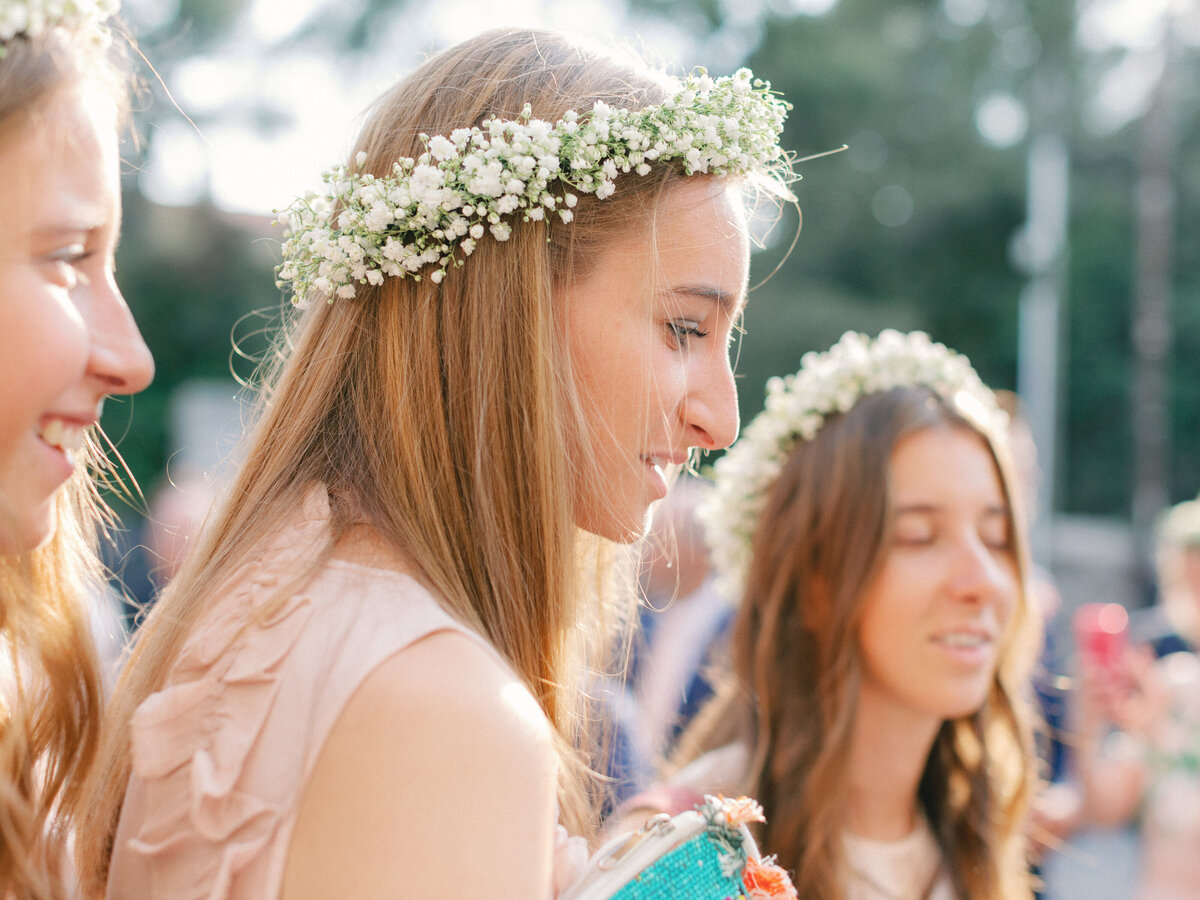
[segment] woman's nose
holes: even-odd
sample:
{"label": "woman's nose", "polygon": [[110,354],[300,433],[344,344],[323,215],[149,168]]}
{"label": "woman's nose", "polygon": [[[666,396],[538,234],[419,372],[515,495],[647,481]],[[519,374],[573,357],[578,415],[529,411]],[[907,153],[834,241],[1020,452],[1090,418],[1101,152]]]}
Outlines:
{"label": "woman's nose", "polygon": [[691,445],[707,450],[723,449],[733,443],[739,432],[739,416],[737,392],[729,357],[723,347],[691,372],[683,412]]}
{"label": "woman's nose", "polygon": [[109,273],[101,284],[93,284],[89,305],[88,325],[92,342],[87,374],[99,382],[102,392],[109,394],[131,394],[141,391],[151,383],[154,373],[153,358],[113,277]]}
{"label": "woman's nose", "polygon": [[966,536],[961,539],[955,555],[954,568],[951,578],[951,588],[956,597],[976,602],[989,602],[1005,597],[1013,591],[1015,584],[1015,576],[1009,563],[1003,556],[976,536]]}

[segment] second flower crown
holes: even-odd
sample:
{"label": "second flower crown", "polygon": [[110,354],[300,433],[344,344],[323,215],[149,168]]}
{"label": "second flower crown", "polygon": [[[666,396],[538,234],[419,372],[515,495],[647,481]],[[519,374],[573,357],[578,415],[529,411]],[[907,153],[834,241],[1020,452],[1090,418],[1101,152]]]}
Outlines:
{"label": "second flower crown", "polygon": [[781,182],[793,181],[789,156],[778,144],[789,105],[746,68],[728,77],[713,78],[699,68],[664,103],[639,109],[614,108],[598,101],[587,114],[571,110],[554,123],[534,118],[528,103],[516,120],[488,119],[479,127],[457,129],[448,135],[419,136],[426,150],[419,157],[397,159],[390,174],[382,177],[360,171],[367,158],[360,151],[352,168],[338,166],[323,175],[324,189],[300,198],[276,216],[287,231],[277,276],[280,287],[291,286],[294,304],[303,305],[316,296],[329,301],[356,296],[358,285],[380,285],[386,276],[420,279],[427,266],[431,282],[440,283],[450,267],[460,267],[486,233],[499,242],[510,238],[513,218],[537,222],[551,216],[570,223],[580,193],[604,199],[615,191],[615,178],[626,173],[648,174],[651,164],[679,160],[688,175],[702,173],[721,175],[776,174]]}

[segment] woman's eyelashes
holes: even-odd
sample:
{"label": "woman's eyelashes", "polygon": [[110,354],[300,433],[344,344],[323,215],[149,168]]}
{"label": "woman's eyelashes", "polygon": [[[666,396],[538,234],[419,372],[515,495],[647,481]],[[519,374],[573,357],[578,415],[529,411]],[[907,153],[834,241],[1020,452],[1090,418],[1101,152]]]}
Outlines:
{"label": "woman's eyelashes", "polygon": [[710,334],[709,330],[703,328],[699,320],[679,319],[666,322],[666,328],[673,345],[680,349],[686,349],[693,339],[706,337]]}
{"label": "woman's eyelashes", "polygon": [[1013,549],[1013,543],[1010,524],[1010,518],[1007,511],[997,511],[989,514],[980,525],[980,534],[983,541],[989,548],[1000,551],[1009,552]]}
{"label": "woman's eyelashes", "polygon": [[53,280],[68,290],[72,290],[80,284],[88,284],[88,278],[82,267],[95,254],[82,244],[77,243],[65,246],[45,255],[44,260],[51,268]]}
{"label": "woman's eyelashes", "polygon": [[[893,527],[892,541],[895,546],[906,547],[934,546],[945,533],[934,514],[907,513],[898,516]],[[1005,512],[997,511],[985,514],[975,526],[977,540],[990,549],[1003,552],[1010,552],[1013,546],[1008,517]]]}
{"label": "woman's eyelashes", "polygon": [[924,516],[917,516],[910,514],[901,516],[897,519],[893,532],[893,543],[898,546],[926,546],[932,544],[937,536],[937,530],[932,519]]}

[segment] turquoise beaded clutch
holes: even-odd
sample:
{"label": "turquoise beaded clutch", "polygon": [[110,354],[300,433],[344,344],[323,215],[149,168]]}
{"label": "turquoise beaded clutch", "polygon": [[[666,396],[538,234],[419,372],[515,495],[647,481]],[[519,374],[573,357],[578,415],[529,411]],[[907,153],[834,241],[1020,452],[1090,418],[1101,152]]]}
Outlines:
{"label": "turquoise beaded clutch", "polygon": [[639,832],[618,837],[601,848],[589,863],[588,870],[557,900],[795,900],[796,894],[786,874],[770,860],[762,860],[745,822],[761,820],[761,806],[746,798],[731,800],[719,797],[708,797],[693,810],[673,817],[665,815],[653,816]]}

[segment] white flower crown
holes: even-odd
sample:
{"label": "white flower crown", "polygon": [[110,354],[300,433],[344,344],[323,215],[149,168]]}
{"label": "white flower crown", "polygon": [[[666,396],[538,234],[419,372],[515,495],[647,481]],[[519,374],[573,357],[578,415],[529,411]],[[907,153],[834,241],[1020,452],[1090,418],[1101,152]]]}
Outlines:
{"label": "white flower crown", "polygon": [[966,357],[933,341],[923,332],[902,333],[888,329],[873,340],[860,333],[848,332],[827,352],[805,354],[796,374],[768,380],[765,409],[749,423],[740,439],[714,465],[715,487],[696,513],[705,528],[720,586],[736,602],[744,589],[751,559],[751,541],[768,494],[797,443],[812,440],[830,415],[847,412],[863,397],[901,387],[927,386],[948,401],[969,420],[990,431],[1004,428],[1008,416],[998,407],[994,393],[981,381]]}
{"label": "white flower crown", "polygon": [[[517,120],[488,119],[479,127],[457,129],[448,136],[419,135],[426,151],[416,158],[400,158],[385,178],[337,167],[323,175],[325,190],[307,195],[276,215],[287,231],[277,276],[281,289],[291,283],[294,304],[302,305],[315,293],[328,299],[355,297],[357,284],[381,284],[385,276],[408,276],[419,280],[424,266],[436,265],[429,279],[439,284],[450,266],[461,266],[487,231],[498,242],[510,238],[513,217],[536,222],[556,213],[564,224],[572,220],[578,192],[604,199],[613,193],[618,173],[648,174],[651,163],[681,159],[686,173],[744,174],[776,168],[790,176],[789,156],[777,145],[789,105],[747,69],[714,80],[699,68],[667,102],[635,111],[598,102],[586,117],[571,109],[555,124],[534,118],[528,103]],[[356,169],[365,165],[365,152],[356,156]]]}
{"label": "white flower crown", "polygon": [[[61,25],[71,27],[87,28],[96,26],[118,12],[120,7],[120,0],[0,0],[0,44],[20,35],[35,37],[47,29]],[[6,48],[0,46],[0,60],[5,56]]]}

